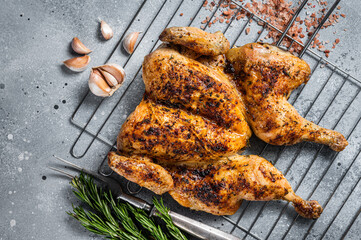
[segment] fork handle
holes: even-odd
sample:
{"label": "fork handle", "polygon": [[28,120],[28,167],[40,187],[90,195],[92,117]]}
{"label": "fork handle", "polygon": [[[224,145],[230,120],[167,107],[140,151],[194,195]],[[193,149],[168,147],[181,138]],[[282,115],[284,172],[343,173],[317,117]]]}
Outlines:
{"label": "fork handle", "polygon": [[117,197],[117,198],[125,201],[138,208],[143,209],[141,210],[151,211],[152,207],[150,204],[143,200],[137,197],[132,196],[124,193],[123,193]]}
{"label": "fork handle", "polygon": [[[200,222],[187,217],[172,211],[169,211],[169,214],[172,219],[173,223],[178,227],[184,231],[200,239],[207,240],[207,239],[214,240],[239,240],[239,238],[207,225]],[[140,198],[136,197],[124,193],[117,197],[117,198],[121,199],[125,201],[136,207],[144,210],[149,211],[151,216],[156,216],[158,211],[148,203]]]}
{"label": "fork handle", "polygon": [[201,239],[222,240],[238,240],[240,239],[230,234],[224,232],[220,230],[207,225],[172,211],[169,211],[169,214],[172,219],[174,224],[181,229],[190,234]]}

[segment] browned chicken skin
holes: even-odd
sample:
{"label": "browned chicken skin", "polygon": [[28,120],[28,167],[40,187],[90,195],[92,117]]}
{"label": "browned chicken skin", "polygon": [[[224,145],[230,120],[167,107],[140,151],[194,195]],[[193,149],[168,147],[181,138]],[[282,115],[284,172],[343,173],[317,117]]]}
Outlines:
{"label": "browned chicken skin", "polygon": [[123,155],[119,155],[111,151],[108,155],[108,164],[114,171],[123,176],[129,180],[149,189],[157,194],[162,194],[169,191],[173,186],[173,181],[171,176],[168,171],[163,168],[159,165],[154,163],[150,158],[137,155],[133,155],[129,157]]}
{"label": "browned chicken skin", "polygon": [[323,128],[301,117],[287,99],[292,90],[293,90],[303,83],[307,83],[311,71],[307,63],[299,58],[276,47],[267,44],[251,43],[238,48],[233,48],[227,52],[226,57],[232,64],[238,75],[235,79],[247,109],[247,121],[251,126],[253,131],[259,138],[268,143],[276,145],[290,145],[305,141],[310,141],[328,145],[332,149],[336,151],[342,151],[348,144],[343,135],[335,131]]}
{"label": "browned chicken skin", "polygon": [[[229,49],[229,44],[221,33],[209,34],[195,28],[171,28],[164,31],[159,38],[172,44],[164,45],[146,57],[143,64],[143,78],[146,90],[143,100],[123,125],[118,138],[118,154],[111,152],[108,156],[108,164],[114,171],[128,179],[159,194],[169,192],[172,197],[183,206],[217,215],[228,215],[236,212],[243,199],[253,201],[285,200],[291,202],[300,215],[307,218],[319,218],[323,208],[315,201],[306,201],[296,195],[283,175],[268,161],[255,155],[242,156],[235,153],[246,145],[251,132],[246,120],[250,123],[254,130],[262,139],[284,144],[292,144],[304,140],[305,132],[296,131],[297,124],[289,121],[305,121],[285,100],[291,90],[307,80],[309,73],[308,65],[300,60],[292,59],[296,65],[290,66],[286,75],[294,75],[297,70],[297,76],[292,81],[280,74],[276,74],[270,66],[264,67],[261,63],[259,68],[254,67],[252,74],[244,74],[245,79],[250,78],[250,91],[240,79],[235,84],[229,74],[224,73],[225,62],[223,54]],[[263,128],[268,126],[266,120],[261,118],[262,114],[275,117],[274,122],[284,121],[284,126],[273,126],[267,133]],[[243,65],[238,63],[240,56],[238,51],[227,55],[234,63],[236,70],[240,71]],[[269,107],[277,110],[262,109],[262,101],[272,101]],[[272,62],[280,59],[269,54],[260,59],[271,58]],[[263,77],[273,75],[273,80],[262,82]],[[282,52],[283,60],[290,61],[290,56]],[[288,112],[289,116],[282,118],[280,113]],[[281,136],[276,138],[271,136],[276,133]],[[259,128],[254,124],[262,124]],[[254,99],[249,94],[255,94]],[[307,121],[302,124],[312,124]],[[268,95],[275,98],[268,99]]]}
{"label": "browned chicken skin", "polygon": [[192,27],[171,27],[164,30],[159,37],[160,41],[178,44],[186,47],[193,50],[201,55],[209,55],[214,56],[218,55],[223,54],[230,48],[230,43],[221,32],[212,33],[208,33],[198,28]]}
{"label": "browned chicken skin", "polygon": [[194,115],[177,108],[170,108],[154,102],[148,99],[143,99],[132,114],[128,118],[122,127],[117,139],[118,148],[124,152],[130,154],[145,154],[166,162],[197,162],[215,160],[223,156],[229,156],[241,150],[247,143],[247,137],[234,131],[220,127],[212,121],[198,115]]}
{"label": "browned chicken skin", "polygon": [[[239,207],[243,199],[251,201],[257,201],[284,200],[292,202],[297,212],[302,216],[308,218],[318,218],[322,212],[322,207],[315,201],[306,201],[296,195],[282,173],[277,170],[273,165],[266,160],[258,156],[253,155],[243,156],[237,154],[227,158],[223,158],[216,162],[211,164],[186,165],[174,164],[166,164],[158,165],[149,160],[147,161],[140,161],[138,156],[123,157],[111,152],[108,157],[109,165],[113,170],[128,179],[157,193],[162,193],[169,191],[170,195],[181,205],[195,210],[199,210],[211,213],[217,215],[230,215],[235,213]],[[155,173],[149,177],[150,168]],[[172,181],[169,178],[171,175]]]}
{"label": "browned chicken skin", "polygon": [[143,65],[143,80],[145,84],[146,94],[149,98],[168,106],[185,110],[212,120],[222,127],[231,129],[243,135],[247,138],[251,136],[251,131],[244,117],[244,106],[240,98],[238,93],[230,82],[227,76],[202,64],[195,60],[185,57],[174,49],[167,47],[163,47],[153,52],[145,57]]}

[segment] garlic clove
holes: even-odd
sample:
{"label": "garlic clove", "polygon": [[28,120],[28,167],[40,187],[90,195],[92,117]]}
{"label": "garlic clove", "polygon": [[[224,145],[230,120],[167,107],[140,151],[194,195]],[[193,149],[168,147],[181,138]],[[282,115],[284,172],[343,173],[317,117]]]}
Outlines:
{"label": "garlic clove", "polygon": [[69,68],[69,69],[73,71],[78,72],[84,71],[87,67],[91,59],[90,56],[86,55],[84,55],[84,56],[72,58],[67,60],[63,62],[65,66]]}
{"label": "garlic clove", "polygon": [[101,31],[104,38],[104,39],[108,40],[112,38],[113,36],[113,31],[111,27],[104,21],[102,19],[101,24]]}
{"label": "garlic clove", "polygon": [[72,41],[72,48],[76,53],[81,54],[88,54],[92,51],[85,46],[77,37],[74,37]]}
{"label": "garlic clove", "polygon": [[116,64],[107,64],[105,65],[99,66],[98,68],[109,73],[117,80],[118,84],[122,84],[124,80],[125,76],[125,72],[123,68],[120,65]]}
{"label": "garlic clove", "polygon": [[101,74],[99,70],[93,68],[90,75],[88,83],[90,91],[95,95],[97,96],[106,97],[111,96],[112,89],[110,87],[107,83],[106,81]]}
{"label": "garlic clove", "polygon": [[123,41],[123,48],[130,54],[132,54],[134,50],[135,45],[137,41],[138,37],[140,33],[141,32],[132,32],[127,35]]}
{"label": "garlic clove", "polygon": [[98,68],[98,69],[101,73],[108,84],[109,86],[113,88],[114,87],[118,85],[118,81],[117,80],[113,75],[105,71]]}

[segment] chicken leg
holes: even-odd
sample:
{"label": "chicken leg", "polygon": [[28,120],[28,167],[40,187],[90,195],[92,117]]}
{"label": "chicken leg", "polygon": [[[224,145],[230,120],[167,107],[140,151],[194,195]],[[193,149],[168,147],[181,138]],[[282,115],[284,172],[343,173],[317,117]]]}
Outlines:
{"label": "chicken leg", "polygon": [[276,169],[273,165],[266,160],[258,156],[253,155],[245,156],[237,155],[227,158],[223,158],[218,161],[211,164],[186,164],[186,165],[163,163],[162,162],[156,163],[150,159],[139,161],[140,156],[131,156],[127,157],[110,152],[108,156],[108,164],[114,171],[128,179],[159,194],[167,192],[181,205],[196,210],[204,211],[216,215],[230,215],[235,213],[239,207],[242,200],[256,201],[285,200],[291,202],[299,214],[306,218],[318,218],[322,212],[322,208],[317,201],[306,201],[295,194],[290,185],[281,172]]}
{"label": "chicken leg", "polygon": [[348,144],[343,135],[335,131],[323,128],[301,117],[287,99],[292,90],[293,90],[303,83],[307,83],[311,71],[307,63],[299,58],[291,54],[276,47],[267,44],[251,43],[238,48],[233,48],[226,53],[226,58],[233,66],[236,72],[235,81],[241,93],[247,109],[246,114],[248,122],[257,136],[265,142],[276,145],[290,145],[305,141],[310,141],[327,145],[332,149],[336,151],[342,151]]}

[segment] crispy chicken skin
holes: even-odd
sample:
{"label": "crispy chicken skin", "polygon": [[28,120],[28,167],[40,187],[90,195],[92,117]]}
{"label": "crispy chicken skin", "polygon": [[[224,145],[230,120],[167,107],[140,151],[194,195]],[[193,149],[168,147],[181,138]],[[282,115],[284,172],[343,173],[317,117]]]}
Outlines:
{"label": "crispy chicken skin", "polygon": [[246,115],[248,122],[252,128],[253,132],[261,139],[266,142],[275,145],[290,145],[305,141],[311,141],[327,145],[332,149],[336,151],[342,151],[348,144],[343,135],[335,131],[323,128],[301,117],[287,99],[292,90],[309,80],[310,68],[306,62],[291,54],[276,47],[267,44],[251,43],[238,48],[234,48],[228,51],[226,55],[227,60],[233,65],[237,75],[235,79],[247,109]]}
{"label": "crispy chicken skin", "polygon": [[163,47],[153,52],[145,57],[143,65],[143,80],[145,84],[146,93],[150,99],[168,106],[175,108],[180,108],[194,114],[202,116],[213,121],[220,126],[235,131],[248,139],[251,135],[251,131],[247,123],[243,114],[245,108],[240,97],[238,92],[230,82],[227,76],[202,64],[195,60],[185,57],[175,50],[168,47]]}
{"label": "crispy chicken skin", "polygon": [[210,55],[214,56],[226,53],[226,51],[230,49],[230,44],[228,40],[224,36],[221,32],[212,33],[208,33],[198,28],[192,27],[171,27],[164,30],[159,37],[160,41],[167,42],[181,45],[193,50],[201,55]]}
{"label": "crispy chicken skin", "polygon": [[[266,160],[258,156],[253,155],[243,156],[237,154],[227,158],[223,158],[218,161],[211,164],[186,165],[174,164],[164,164],[161,166],[149,161],[142,161],[138,163],[137,157],[122,157],[112,152],[109,155],[109,166],[115,171],[129,180],[133,181],[142,186],[154,191],[156,184],[163,186],[158,192],[164,192],[168,190],[171,196],[181,205],[195,210],[199,210],[218,215],[230,215],[235,213],[239,207],[243,199],[251,201],[259,201],[284,200],[292,202],[297,212],[302,216],[308,218],[318,218],[322,212],[322,207],[315,201],[305,201],[294,193],[290,185],[282,174],[270,163]],[[134,161],[132,168],[132,173],[128,175],[129,169],[129,161]],[[149,177],[149,169],[157,170],[153,177]],[[169,176],[171,176],[173,183],[169,180]]]}
{"label": "crispy chicken skin", "polygon": [[128,118],[122,127],[117,141],[118,149],[129,154],[144,154],[156,158],[160,161],[171,162],[178,161],[197,162],[215,160],[223,156],[228,156],[237,152],[247,145],[247,138],[233,131],[221,127],[213,122],[198,115],[190,114],[183,110],[175,108],[170,108],[154,102],[148,99],[143,99],[132,114]]}

